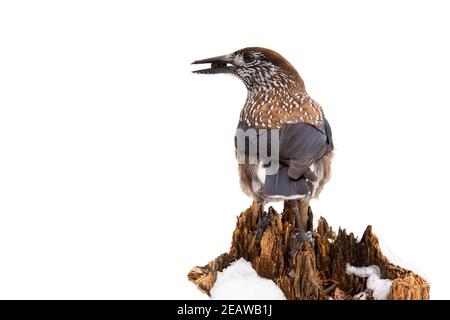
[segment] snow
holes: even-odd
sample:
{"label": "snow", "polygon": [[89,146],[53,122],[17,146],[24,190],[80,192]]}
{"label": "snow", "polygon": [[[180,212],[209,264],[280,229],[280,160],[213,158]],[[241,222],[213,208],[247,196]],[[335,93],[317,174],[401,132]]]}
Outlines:
{"label": "snow", "polygon": [[361,292],[355,295],[354,298],[356,298],[358,300],[367,300],[368,294],[369,293],[362,291],[364,292]]}
{"label": "snow", "polygon": [[[373,296],[375,300],[386,300],[391,288],[392,281],[388,279],[380,279],[380,269],[378,266],[374,265],[366,267],[354,267],[347,263],[346,270],[347,274],[352,274],[358,277],[368,277],[367,282],[367,290],[372,292]],[[365,299],[367,295],[360,293],[360,298]]]}
{"label": "snow", "polygon": [[251,263],[242,258],[234,262],[227,268],[217,274],[217,279],[211,291],[211,298],[227,300],[235,299],[242,300],[246,299],[279,300],[285,300],[286,298],[283,293],[275,284],[272,280],[265,279],[257,275],[256,271],[252,267]]}

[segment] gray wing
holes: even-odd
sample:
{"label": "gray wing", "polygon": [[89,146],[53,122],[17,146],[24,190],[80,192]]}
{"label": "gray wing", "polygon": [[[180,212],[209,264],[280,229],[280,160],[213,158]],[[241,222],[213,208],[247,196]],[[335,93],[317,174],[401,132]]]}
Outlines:
{"label": "gray wing", "polygon": [[[267,174],[264,182],[263,191],[265,195],[272,196],[276,195],[288,197],[295,195],[307,195],[311,188],[310,183],[304,178],[311,164],[325,155],[326,152],[333,149],[331,129],[326,119],[323,124],[318,128],[306,123],[288,124],[278,131],[279,135],[279,166],[278,171],[274,174]],[[251,150],[259,145],[261,134],[273,134],[272,130],[268,129],[257,129],[257,133],[252,137],[247,137],[242,141],[245,141],[244,146],[238,146],[236,136],[235,141],[236,147],[246,154]],[[244,131],[251,129],[255,129],[248,126],[244,123],[240,122],[238,128]],[[258,159],[266,161],[265,156],[258,151]],[[268,149],[272,149],[270,144],[271,138],[266,139],[268,145]],[[309,175],[308,180],[313,180]]]}
{"label": "gray wing", "polygon": [[299,179],[308,169],[312,163],[324,156],[324,155],[328,150],[333,148],[331,134],[331,130],[327,121],[325,119],[325,122],[321,127],[317,128],[307,123],[289,124],[285,126],[280,134],[280,161],[288,165],[288,174],[291,179]]}
{"label": "gray wing", "polygon": [[331,129],[326,119],[325,122],[321,127],[317,128],[311,125],[304,123],[286,125],[280,132],[280,165],[276,174],[266,176],[263,188],[264,194],[268,196],[280,196],[287,197],[301,195],[306,195],[310,192],[312,187],[310,182],[305,178],[307,172],[311,164],[325,155],[325,153],[333,149],[333,145]]}

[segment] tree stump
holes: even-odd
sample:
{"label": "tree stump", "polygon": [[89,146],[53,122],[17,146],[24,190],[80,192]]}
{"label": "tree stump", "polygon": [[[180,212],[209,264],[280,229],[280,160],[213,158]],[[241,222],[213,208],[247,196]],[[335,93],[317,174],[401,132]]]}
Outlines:
{"label": "tree stump", "polygon": [[[381,279],[392,279],[392,284],[387,298],[394,300],[412,300],[429,299],[429,285],[427,281],[418,275],[392,263],[382,254],[377,238],[373,232],[371,226],[367,227],[361,239],[357,240],[353,233],[347,234],[344,228],[335,233],[324,218],[320,218],[317,228],[312,231],[312,212],[307,202],[301,202],[300,208],[307,230],[311,231],[315,243],[304,241],[302,247],[292,259],[291,254],[291,248],[294,242],[294,233],[295,213],[291,207],[285,206],[282,214],[276,212],[271,206],[267,212],[272,222],[260,239],[256,236],[258,228],[258,218],[257,207],[255,203],[238,217],[236,227],[233,233],[231,249],[203,267],[194,267],[188,274],[189,280],[195,283],[200,290],[208,295],[216,280],[217,273],[228,267],[231,263],[241,257],[250,262],[257,273],[261,276],[273,280],[284,293],[287,299],[294,300],[313,300],[334,299],[338,300],[357,299],[355,295],[366,291],[367,278],[358,277],[345,271],[348,264],[357,267],[376,265],[380,268]],[[373,298],[369,292],[365,296],[368,300]]]}

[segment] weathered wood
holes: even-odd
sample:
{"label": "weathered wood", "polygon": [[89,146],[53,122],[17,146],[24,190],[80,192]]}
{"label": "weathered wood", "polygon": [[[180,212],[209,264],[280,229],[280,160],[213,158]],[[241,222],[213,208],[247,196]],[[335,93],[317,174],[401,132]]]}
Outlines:
{"label": "weathered wood", "polygon": [[209,295],[212,288],[216,280],[217,276],[217,272],[221,271],[230,265],[235,259],[227,253],[224,253],[203,267],[196,267],[192,268],[188,275],[188,279],[196,284],[199,290]]}
{"label": "weathered wood", "polygon": [[[259,240],[257,236],[258,226],[258,216],[256,203],[240,214],[237,221],[236,228],[233,233],[230,252],[221,255],[204,267],[195,267],[190,271],[188,278],[197,285],[200,290],[209,295],[216,280],[217,272],[221,271],[234,261],[242,257],[251,263],[256,272],[261,276],[273,280],[281,289],[288,299],[307,300],[327,299],[332,298],[337,300],[352,299],[357,294],[366,290],[366,279],[346,273],[346,265],[350,264],[357,267],[376,265],[380,268],[381,278],[393,280],[388,299],[429,299],[429,285],[427,281],[411,271],[393,264],[382,254],[377,237],[373,234],[371,226],[367,227],[360,241],[351,233],[347,234],[346,229],[339,229],[337,235],[329,226],[324,218],[320,218],[317,228],[312,231],[312,213],[308,203],[301,203],[300,210],[307,229],[311,231],[314,239],[314,244],[305,241],[293,260],[290,255],[295,239],[294,228],[295,214],[292,208],[286,206],[282,214],[277,213],[273,208],[269,208],[268,215],[272,222]],[[367,298],[371,298],[370,293]]]}

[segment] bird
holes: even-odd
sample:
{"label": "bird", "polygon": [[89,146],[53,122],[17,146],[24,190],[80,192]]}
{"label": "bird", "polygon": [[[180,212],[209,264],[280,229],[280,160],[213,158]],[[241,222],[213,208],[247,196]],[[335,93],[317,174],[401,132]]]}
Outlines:
{"label": "bird", "polygon": [[[241,110],[235,137],[236,153],[241,189],[256,202],[260,228],[258,232],[259,238],[267,225],[267,215],[264,210],[265,204],[274,201],[283,201],[295,210],[296,238],[293,254],[297,252],[305,239],[312,241],[311,235],[306,232],[299,208],[301,200],[309,202],[312,198],[317,198],[330,178],[334,147],[331,128],[320,104],[311,98],[306,91],[304,81],[291,63],[280,54],[270,49],[259,47],[247,47],[225,55],[195,61],[191,64],[210,64],[210,68],[192,71],[198,74],[231,74],[242,80],[247,90],[247,98]],[[271,166],[274,161],[276,165]]]}

